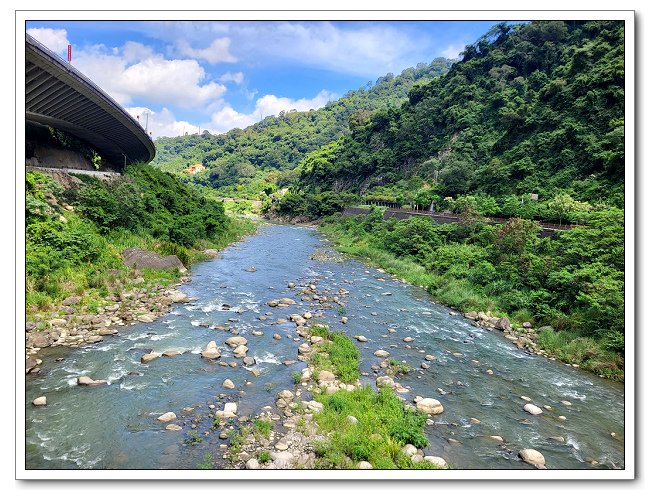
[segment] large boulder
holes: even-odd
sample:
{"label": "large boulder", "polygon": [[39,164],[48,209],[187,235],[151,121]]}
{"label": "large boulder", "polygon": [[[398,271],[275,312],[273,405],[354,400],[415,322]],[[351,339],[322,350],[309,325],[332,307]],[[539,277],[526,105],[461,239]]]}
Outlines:
{"label": "large boulder", "polygon": [[217,359],[221,356],[220,352],[216,345],[216,341],[212,341],[210,342],[209,342],[205,349],[201,354],[202,357],[208,359],[213,359],[211,360]]}
{"label": "large boulder", "polygon": [[163,422],[168,422],[172,420],[175,420],[177,417],[175,413],[170,411],[163,414],[156,418],[160,421]]}
{"label": "large boulder", "polygon": [[442,404],[438,400],[431,398],[425,398],[420,400],[416,403],[416,407],[420,410],[431,415],[441,414],[444,410]]}
{"label": "large boulder", "polygon": [[143,355],[140,359],[141,363],[147,363],[151,361],[160,357],[162,357],[160,353],[151,352],[153,353],[148,353]]}
{"label": "large boulder", "polygon": [[190,301],[189,297],[184,293],[178,290],[172,290],[167,293],[167,296],[171,299],[173,303],[186,303]]}
{"label": "large boulder", "polygon": [[532,449],[523,449],[519,451],[519,457],[525,462],[538,467],[543,467],[545,464],[545,457],[541,453],[536,450]]}
{"label": "large boulder", "polygon": [[527,412],[532,415],[538,415],[543,413],[543,410],[535,405],[530,403],[529,403],[525,405],[523,409]]}
{"label": "large boulder", "polygon": [[508,331],[511,330],[511,325],[508,317],[503,317],[499,318],[494,325],[496,329],[504,331]]}
{"label": "large boulder", "polygon": [[225,342],[228,346],[233,348],[242,345],[246,345],[247,343],[247,339],[243,337],[239,336],[233,336],[225,340]]}
{"label": "large boulder", "polygon": [[248,348],[244,345],[240,345],[234,349],[233,353],[236,358],[241,358],[245,357],[248,350]]}
{"label": "large boulder", "polygon": [[162,256],[156,253],[138,248],[130,248],[123,251],[122,255],[124,264],[128,267],[139,269],[144,268],[162,269],[177,268],[182,273],[187,271],[180,259],[176,255]]}

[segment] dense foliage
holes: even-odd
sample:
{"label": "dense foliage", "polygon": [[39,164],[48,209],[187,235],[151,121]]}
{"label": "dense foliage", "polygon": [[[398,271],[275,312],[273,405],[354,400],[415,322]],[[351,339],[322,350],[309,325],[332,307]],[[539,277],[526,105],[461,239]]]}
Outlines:
{"label": "dense foliage", "polygon": [[176,254],[187,265],[196,257],[191,247],[220,246],[233,238],[234,227],[225,215],[222,205],[198,194],[195,189],[180,182],[171,175],[146,165],[129,166],[124,174],[114,180],[104,181],[85,175],[78,176],[83,182],[65,189],[45,173],[26,171],[26,277],[28,309],[43,307],[72,293],[98,289],[106,293],[109,285],[117,275],[109,271],[122,268],[120,251],[129,246],[140,246],[165,254]]}
{"label": "dense foliage", "polygon": [[439,58],[430,63],[407,69],[397,76],[389,74],[355,91],[350,91],[340,99],[329,103],[321,109],[304,112],[290,111],[267,117],[246,129],[235,129],[220,135],[205,133],[172,138],[163,137],[156,140],[157,154],[153,164],[164,170],[179,172],[191,164],[202,163],[207,169],[192,176],[193,181],[219,188],[245,183],[265,172],[264,177],[277,170],[284,171],[293,169],[306,154],[339,138],[349,130],[349,120],[360,120],[375,110],[397,105],[406,99],[415,82],[428,81],[447,71],[451,64],[450,60]]}
{"label": "dense foliage", "polygon": [[[537,192],[540,201],[548,202],[561,195],[577,202],[623,207],[624,177],[624,23],[615,21],[537,21],[529,24],[515,25],[499,24],[465,50],[461,61],[453,65],[446,75],[410,89],[408,102],[399,108],[385,109],[350,121],[350,134],[314,154],[319,161],[304,165],[299,185],[304,191],[347,190],[369,195],[379,194],[395,201],[412,202],[417,190],[424,191],[420,205],[428,205],[433,201],[470,194],[495,199],[502,214],[507,215],[506,205]],[[559,200],[556,208],[561,211],[566,204]]]}

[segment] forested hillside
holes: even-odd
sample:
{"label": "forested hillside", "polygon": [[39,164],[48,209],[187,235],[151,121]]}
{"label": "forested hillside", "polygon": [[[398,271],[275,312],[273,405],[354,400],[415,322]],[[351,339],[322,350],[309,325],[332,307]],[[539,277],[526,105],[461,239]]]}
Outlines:
{"label": "forested hillside", "polygon": [[[301,162],[299,180],[284,197],[277,196],[267,209],[280,215],[318,218],[337,212],[348,200],[387,201],[404,206],[414,205],[462,214],[462,224],[437,225],[427,218],[383,220],[380,212],[349,218],[333,216],[322,227],[346,250],[427,288],[440,302],[465,310],[499,310],[518,322],[545,326],[538,339],[545,351],[567,362],[575,363],[608,377],[621,378],[625,348],[624,329],[624,35],[622,22],[597,21],[583,22],[540,21],[517,26],[499,25],[465,50],[463,57],[445,76],[411,90],[406,104],[350,120],[350,133],[312,153]],[[560,233],[557,239],[541,238],[535,219],[577,223],[581,227]],[[508,224],[492,226],[482,218],[486,214],[513,218]]]}
{"label": "forested hillside", "polygon": [[396,106],[405,100],[416,82],[427,82],[446,72],[452,64],[451,60],[437,58],[430,63],[407,69],[397,76],[389,74],[355,91],[350,91],[342,98],[329,103],[321,109],[304,112],[289,111],[281,112],[279,116],[270,116],[245,129],[234,129],[225,134],[213,135],[207,133],[171,138],[164,137],[156,140],[157,156],[151,164],[165,170],[179,172],[190,164],[201,163],[208,169],[192,177],[194,181],[214,187],[230,186],[260,176],[260,172],[283,171],[295,168],[304,155],[339,138],[349,130],[349,118],[353,114],[359,118],[368,117],[374,110]]}
{"label": "forested hillside", "polygon": [[303,163],[301,186],[305,191],[346,190],[364,194],[375,192],[408,203],[419,188],[435,187],[420,197],[419,204],[442,203],[443,198],[472,194],[481,197],[493,197],[498,206],[492,212],[513,215],[502,207],[508,196],[537,193],[541,202],[563,195],[592,204],[602,203],[622,207],[624,178],[624,51],[622,22],[593,21],[587,22],[539,21],[515,26],[501,23],[464,51],[462,59],[443,77],[413,88],[409,93],[409,100],[400,108],[386,109],[350,122],[351,133],[315,153]]}

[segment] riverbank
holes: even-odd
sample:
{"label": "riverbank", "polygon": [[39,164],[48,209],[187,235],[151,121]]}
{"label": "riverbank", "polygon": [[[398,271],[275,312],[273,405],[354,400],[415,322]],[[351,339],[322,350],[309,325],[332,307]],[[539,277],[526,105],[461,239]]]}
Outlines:
{"label": "riverbank", "polygon": [[[435,301],[452,309],[463,313],[478,326],[502,332],[505,337],[519,348],[535,354],[557,360],[575,368],[581,368],[608,379],[624,382],[624,364],[622,358],[615,353],[604,348],[592,338],[583,337],[563,331],[557,331],[550,326],[533,326],[530,312],[526,310],[517,310],[514,315],[498,310],[497,301],[479,293],[464,279],[452,276],[446,277],[432,272],[412,259],[401,257],[372,245],[367,236],[361,237],[352,233],[336,218],[331,218],[324,224],[319,224],[319,230],[329,237],[338,250],[397,276],[409,283],[426,289]],[[449,255],[445,253],[440,257],[451,259],[453,268],[453,259],[467,259],[465,255]],[[410,244],[417,245],[417,234],[412,234]],[[452,252],[461,252],[462,248],[458,247]]]}
{"label": "riverbank", "polygon": [[[94,289],[68,296],[59,302],[48,304],[48,311],[28,311],[25,327],[26,374],[39,372],[42,361],[38,354],[44,349],[55,347],[76,348],[102,341],[107,336],[118,335],[121,327],[138,323],[150,323],[169,312],[173,304],[188,302],[193,299],[175,289],[181,285],[190,282],[191,278],[176,268],[162,269],[132,269],[123,265],[119,268],[109,270],[111,279],[102,283],[107,293],[101,294]],[[195,263],[218,256],[220,251],[236,243],[244,237],[253,234],[259,223],[250,219],[243,223],[234,221],[227,236],[222,239],[217,247],[201,250],[184,248],[186,262]]]}

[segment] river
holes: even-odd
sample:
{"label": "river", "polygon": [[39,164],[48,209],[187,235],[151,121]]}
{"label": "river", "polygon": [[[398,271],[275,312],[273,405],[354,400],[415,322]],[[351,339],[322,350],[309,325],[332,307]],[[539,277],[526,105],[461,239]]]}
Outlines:
{"label": "river", "polygon": [[[205,417],[211,405],[235,400],[239,406],[238,415],[252,415],[273,402],[278,391],[295,387],[291,374],[305,367],[305,363],[283,364],[296,359],[298,341],[293,323],[271,324],[288,314],[310,310],[298,293],[310,282],[316,283],[320,293],[348,290],[343,307],[323,309],[324,317],[310,320],[325,323],[352,336],[365,335],[369,342],[360,343],[362,383],[374,385],[373,367],[381,361],[372,354],[379,349],[390,351],[392,359],[406,362],[415,369],[396,379],[411,392],[402,396],[409,400],[418,395],[439,399],[446,410],[424,429],[430,444],[425,453],[441,456],[456,469],[530,469],[516,455],[521,448],[533,448],[543,453],[548,469],[624,469],[624,386],[542,357],[520,351],[497,332],[486,331],[432,301],[426,292],[352,259],[312,259],[313,254],[338,255],[314,229],[283,225],[265,225],[254,235],[223,250],[218,258],[193,266],[191,282],[178,288],[197,300],[186,304],[176,304],[170,313],[150,324],[140,323],[122,328],[118,335],[79,349],[51,349],[44,355],[41,373],[27,376],[26,415],[26,469],[193,469],[207,451],[220,458],[218,433],[205,434],[211,422]],[[245,368],[239,358],[235,368],[201,359],[200,353],[212,339],[221,347],[223,362],[236,361],[223,341],[233,333],[208,328],[223,324],[245,336],[256,366]],[[168,431],[156,417],[171,410],[178,415],[183,431]],[[139,357],[150,351],[178,350],[181,355],[141,364]],[[74,381],[81,375],[110,381],[107,386],[79,387]],[[289,296],[298,303],[286,308],[268,308],[267,301]],[[193,447],[185,443],[192,422],[204,440]],[[524,396],[545,411],[536,417],[523,411]],[[33,407],[31,400],[46,394],[48,406]],[[436,357],[426,369],[420,368],[426,354]],[[235,383],[234,391],[221,388],[226,377]],[[343,314],[350,319],[344,326],[339,320]],[[415,341],[407,343],[401,340],[409,335]],[[502,436],[503,444],[489,437]],[[257,378],[250,369],[261,370]],[[288,290],[289,281],[298,285]]]}

